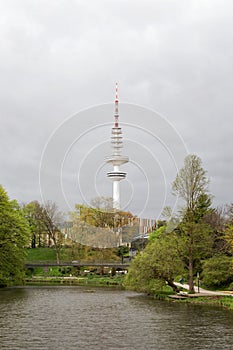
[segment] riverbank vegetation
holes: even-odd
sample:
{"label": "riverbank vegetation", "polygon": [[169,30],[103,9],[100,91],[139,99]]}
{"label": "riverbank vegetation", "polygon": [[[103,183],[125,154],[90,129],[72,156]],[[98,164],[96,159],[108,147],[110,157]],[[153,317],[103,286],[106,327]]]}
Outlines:
{"label": "riverbank vegetation", "polygon": [[[98,287],[104,286],[107,287],[112,286],[119,288],[123,288],[124,272],[113,267],[112,268],[101,266],[97,267],[88,265],[88,260],[86,260],[87,266],[49,266],[49,263],[54,263],[55,252],[54,249],[48,248],[37,248],[33,249],[29,248],[28,251],[31,263],[39,261],[41,263],[46,262],[48,266],[40,267],[33,267],[26,269],[25,284],[29,285],[81,285],[85,286],[88,285]],[[64,248],[63,255],[69,258],[69,248]],[[89,264],[91,264],[91,260],[89,260]]]}
{"label": "riverbank vegetation", "polygon": [[174,193],[184,200],[185,205],[176,217],[172,216],[152,233],[149,238],[148,243],[144,250],[140,251],[133,260],[130,266],[129,272],[126,278],[126,285],[128,288],[153,294],[163,286],[170,285],[176,293],[177,287],[174,281],[185,280],[189,283],[189,292],[194,294],[194,283],[201,281],[202,285],[208,288],[221,289],[233,289],[233,205],[229,206],[225,211],[212,208],[211,203],[211,197],[208,192],[208,183],[205,170],[202,168],[201,161],[196,155],[190,155],[185,160],[184,166],[179,172],[173,184]]}
{"label": "riverbank vegetation", "polygon": [[25,284],[34,286],[49,285],[62,285],[83,286],[106,287],[114,287],[123,289],[124,275],[117,275],[113,276],[107,275],[88,274],[77,276],[79,277],[73,276],[62,276],[58,273],[59,276],[54,275],[52,276],[47,276],[42,274],[36,274],[32,276],[25,279]]}
{"label": "riverbank vegetation", "polygon": [[[100,248],[96,248],[82,245],[76,242],[75,242],[70,245],[64,245],[60,250],[60,264],[63,261],[67,262],[78,261],[117,261],[121,260],[122,253],[121,251],[121,247],[115,248],[106,248],[104,249]],[[39,247],[37,248],[25,248],[26,260],[28,262],[50,262],[57,263],[56,258],[56,252],[54,247]],[[129,249],[123,251],[123,255],[127,256]]]}
{"label": "riverbank vegetation", "polygon": [[24,274],[24,265],[25,253],[24,246],[28,244],[30,235],[30,229],[27,221],[24,217],[17,202],[15,201],[11,201],[2,186],[0,186],[0,286],[14,283],[17,281],[22,281]]}
{"label": "riverbank vegetation", "polygon": [[85,266],[75,266],[71,265],[77,261],[84,262],[84,260],[74,260],[72,264],[71,259],[73,256],[71,247],[64,247],[61,251],[61,256],[66,263],[71,262],[67,266],[55,266],[50,265],[56,263],[56,253],[54,248],[26,248],[27,263],[36,264],[45,264],[45,266],[31,267],[26,269],[25,283],[30,285],[53,284],[84,285],[107,286],[116,286],[123,287],[124,271],[114,268],[116,267],[94,266],[90,265],[94,262],[102,262],[104,257],[105,261],[117,262],[121,265],[121,248],[116,248],[106,249],[102,252],[98,249],[88,250],[85,259]]}
{"label": "riverbank vegetation", "polygon": [[225,308],[233,311],[233,297],[229,296],[199,296],[201,297],[192,298],[188,298],[184,300],[179,300],[175,302],[177,302],[190,304],[208,305],[224,307]]}
{"label": "riverbank vegetation", "polygon": [[[132,260],[129,271],[124,281],[126,288],[142,291],[154,295],[169,285],[173,292],[178,292],[177,281],[184,280],[189,284],[189,292],[194,293],[194,283],[200,282],[202,287],[213,289],[233,289],[233,204],[220,208],[212,208],[212,198],[208,191],[208,179],[200,159],[194,155],[190,155],[185,160],[173,183],[173,193],[183,200],[184,206],[175,214],[166,210],[169,215],[162,221],[157,221],[156,229],[151,233],[146,245],[142,244],[136,255]],[[23,282],[24,278],[33,278],[32,271],[23,269],[25,262],[42,261],[53,261],[58,265],[63,261],[121,261],[130,254],[128,248],[121,246],[117,248],[105,248],[110,242],[106,237],[111,230],[111,236],[117,237],[116,245],[122,242],[123,233],[130,243],[130,238],[137,233],[136,217],[128,212],[115,212],[111,206],[110,200],[101,198],[94,202],[95,208],[77,204],[74,210],[66,220],[55,203],[49,202],[42,204],[36,201],[21,205],[9,199],[4,189],[0,187],[0,285]],[[34,276],[41,274],[42,278],[62,277],[89,277],[80,275],[80,271],[57,267],[52,269],[34,270]],[[103,273],[92,271],[90,281],[96,273],[98,281]],[[87,237],[93,245],[85,244]],[[113,274],[109,274],[106,279],[113,278]]]}

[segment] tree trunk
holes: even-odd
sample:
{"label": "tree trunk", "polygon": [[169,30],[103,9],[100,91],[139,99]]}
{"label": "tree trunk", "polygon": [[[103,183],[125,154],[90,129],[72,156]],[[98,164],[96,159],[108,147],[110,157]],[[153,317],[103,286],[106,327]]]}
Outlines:
{"label": "tree trunk", "polygon": [[33,234],[31,244],[31,248],[36,248],[36,238],[35,234]]}
{"label": "tree trunk", "polygon": [[179,288],[175,285],[173,281],[168,280],[167,283],[174,291],[174,292],[178,293],[179,292]]}
{"label": "tree trunk", "polygon": [[56,261],[59,266],[60,263],[60,251],[59,246],[58,248],[56,244],[55,246],[56,256]]}
{"label": "tree trunk", "polygon": [[56,262],[59,266],[60,262],[60,245],[56,238],[55,234],[57,233],[53,233],[52,238],[54,244],[56,255]]}
{"label": "tree trunk", "polygon": [[192,252],[190,252],[189,261],[189,292],[191,293],[195,293],[194,285],[193,272],[193,259]]}

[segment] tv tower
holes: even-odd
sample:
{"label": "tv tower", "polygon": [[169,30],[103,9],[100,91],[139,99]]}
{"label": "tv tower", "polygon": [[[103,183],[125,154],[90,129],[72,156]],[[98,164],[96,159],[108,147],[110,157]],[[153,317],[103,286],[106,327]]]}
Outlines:
{"label": "tv tower", "polygon": [[112,128],[111,136],[111,140],[112,148],[113,152],[111,156],[105,158],[106,163],[109,163],[113,165],[113,171],[107,173],[107,177],[113,181],[113,188],[112,192],[113,202],[113,208],[120,210],[120,188],[119,184],[121,180],[125,179],[127,174],[124,172],[120,171],[119,167],[123,164],[128,162],[130,158],[121,155],[121,148],[123,147],[122,136],[122,132],[119,126],[119,122],[118,103],[119,102],[118,97],[118,85],[116,82],[116,89],[115,108],[115,112],[114,116],[115,120],[114,125]]}

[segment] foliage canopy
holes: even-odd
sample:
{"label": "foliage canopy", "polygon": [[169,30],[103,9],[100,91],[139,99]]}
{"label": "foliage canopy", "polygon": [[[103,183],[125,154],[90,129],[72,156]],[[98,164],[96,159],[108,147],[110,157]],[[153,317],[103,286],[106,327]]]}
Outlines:
{"label": "foliage canopy", "polygon": [[10,200],[6,192],[2,186],[0,186],[0,279],[2,284],[7,283],[14,280],[19,280],[22,278],[24,271],[24,263],[25,253],[23,248],[29,243],[30,231],[29,226],[22,213],[17,202]]}

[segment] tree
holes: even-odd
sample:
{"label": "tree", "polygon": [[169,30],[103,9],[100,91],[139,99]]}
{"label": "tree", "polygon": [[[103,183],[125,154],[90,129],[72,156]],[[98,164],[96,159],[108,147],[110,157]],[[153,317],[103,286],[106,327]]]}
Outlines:
{"label": "tree", "polygon": [[202,278],[204,285],[211,287],[218,287],[223,286],[228,287],[233,281],[233,274],[232,257],[230,257],[222,254],[213,257],[204,261],[203,265]]}
{"label": "tree", "polygon": [[207,189],[208,181],[206,177],[206,172],[202,167],[201,159],[195,155],[188,155],[184,161],[184,167],[180,169],[173,183],[173,189],[174,193],[184,200],[185,204],[182,221],[177,230],[181,255],[189,271],[189,291],[193,293],[194,291],[194,279],[195,265],[199,264],[201,259],[209,253],[209,249],[211,246],[211,229],[209,225],[203,222],[204,216],[209,213],[210,210],[211,200],[207,193]]}
{"label": "tree", "polygon": [[211,228],[206,224],[201,222],[197,223],[193,222],[186,222],[181,223],[176,231],[176,237],[178,254],[179,254],[189,275],[189,291],[194,293],[194,275],[201,270],[201,264],[202,260],[210,257],[212,252],[212,246],[213,244],[211,232]]}
{"label": "tree", "polygon": [[22,278],[24,271],[24,262],[25,254],[24,247],[29,243],[30,235],[30,230],[28,224],[23,215],[17,202],[15,201],[11,201],[2,186],[0,186],[0,279],[3,283],[12,280],[14,281]]}
{"label": "tree", "polygon": [[226,216],[226,220],[224,233],[224,237],[228,245],[230,252],[233,253],[233,203],[232,203],[228,206],[227,207]]}
{"label": "tree", "polygon": [[97,227],[107,227],[111,229],[119,227],[128,224],[129,220],[133,220],[133,215],[129,212],[120,211],[120,210],[116,211],[105,203],[104,207],[92,207],[86,206],[82,204],[75,204],[75,211],[70,214],[74,214],[79,217],[79,219],[90,225]]}
{"label": "tree", "polygon": [[153,292],[160,289],[162,286],[169,285],[177,293],[179,288],[175,285],[174,280],[177,275],[184,273],[184,265],[176,247],[176,236],[172,233],[161,232],[158,236],[149,241],[145,249],[136,255],[131,264],[126,279],[126,285],[130,288],[145,292]]}
{"label": "tree", "polygon": [[207,189],[208,181],[206,177],[206,171],[202,167],[202,163],[200,158],[195,155],[188,155],[184,161],[184,167],[180,169],[174,181],[172,186],[175,193],[176,194],[185,201],[186,214],[193,216],[195,212],[197,206],[199,202],[200,196],[201,196],[207,193]]}
{"label": "tree", "polygon": [[205,216],[203,221],[208,224],[211,228],[212,229],[213,249],[213,254],[229,254],[230,250],[230,246],[225,238],[225,231],[227,220],[227,208],[226,206],[222,206],[212,210]]}
{"label": "tree", "polygon": [[117,256],[121,257],[121,261],[123,264],[124,260],[124,256],[125,254],[129,254],[129,248],[126,246],[119,246],[117,249]]}
{"label": "tree", "polygon": [[231,204],[227,206],[227,210],[226,215],[227,213],[228,222],[232,223],[233,225],[233,203],[231,203]]}
{"label": "tree", "polygon": [[114,211],[113,206],[113,199],[111,197],[107,197],[99,196],[101,197],[97,197],[91,200],[91,203],[92,207],[96,208],[101,210],[102,209],[110,211]]}
{"label": "tree", "polygon": [[228,243],[229,249],[231,252],[232,254],[233,252],[233,223],[229,222],[226,226],[225,230],[224,237],[227,243]]}
{"label": "tree", "polygon": [[44,205],[40,207],[39,213],[39,217],[45,226],[48,237],[48,241],[49,245],[54,245],[56,253],[56,257],[57,263],[58,265],[60,261],[60,250],[62,245],[63,239],[63,235],[61,231],[61,229],[63,222],[63,215],[59,210],[57,204],[51,201],[47,201]]}
{"label": "tree", "polygon": [[149,242],[161,236],[162,234],[163,236],[166,232],[166,225],[164,225],[159,227],[151,233],[150,234],[148,238],[148,242]]}
{"label": "tree", "polygon": [[99,198],[95,199],[93,203],[98,206],[98,208],[86,206],[82,204],[76,204],[74,211],[70,213],[70,222],[72,222],[72,228],[70,234],[72,239],[86,245],[102,248],[117,246],[120,240],[120,233],[122,234],[121,228],[124,226],[124,236],[134,232],[131,225],[125,230],[125,226],[132,222],[135,218],[130,212],[118,211],[110,207],[109,199],[104,200],[102,196]]}
{"label": "tree", "polygon": [[22,206],[22,211],[30,227],[31,233],[31,248],[34,248],[43,246],[45,242],[45,237],[47,233],[45,225],[42,219],[41,220],[41,215],[42,207],[38,201],[32,201],[32,202]]}

